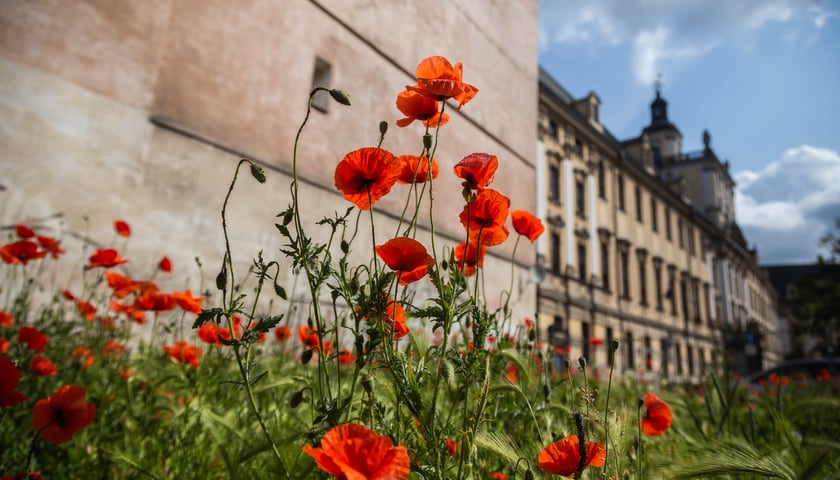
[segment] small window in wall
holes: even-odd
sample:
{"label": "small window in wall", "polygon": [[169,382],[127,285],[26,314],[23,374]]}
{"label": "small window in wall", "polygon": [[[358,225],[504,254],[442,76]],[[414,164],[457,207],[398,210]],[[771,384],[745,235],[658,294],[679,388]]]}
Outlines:
{"label": "small window in wall", "polygon": [[[608,241],[601,241],[601,275],[602,285],[605,291],[610,291],[609,259],[609,245]],[[593,265],[593,269],[595,268]]]}
{"label": "small window in wall", "polygon": [[643,223],[643,215],[642,196],[642,192],[640,186],[636,185],[635,188],[636,213],[637,222]]}
{"label": "small window in wall", "polygon": [[613,327],[608,327],[606,330],[606,341],[608,356],[608,362],[610,366],[613,366],[615,362],[614,352],[612,346],[612,341],[615,339]]}
{"label": "small window in wall", "polygon": [[[633,336],[632,332],[627,331],[625,333],[626,354],[625,358],[626,362],[625,369],[628,370],[635,370],[634,345]],[[621,348],[625,348],[623,344]]]}
{"label": "small window in wall", "polygon": [[582,284],[587,282],[587,266],[586,259],[587,251],[585,243],[580,242],[577,247],[578,253],[578,264],[579,280]]}
{"label": "small window in wall", "polygon": [[[321,87],[329,89],[331,84],[331,65],[320,57],[316,57],[313,74],[312,85],[313,90],[318,87]],[[322,112],[327,112],[329,103],[329,94],[325,91],[319,91],[312,97],[312,106],[316,109]]]}
{"label": "small window in wall", "polygon": [[644,346],[645,368],[648,372],[653,370],[653,364],[652,349],[651,340],[649,336],[645,336],[643,342],[644,340]]}
{"label": "small window in wall", "polygon": [[691,345],[686,345],[686,352],[688,368],[688,374],[693,376],[695,371],[694,360],[694,354],[693,349]]}
{"label": "small window in wall", "polygon": [[601,199],[606,199],[606,175],[604,163],[603,161],[598,163],[598,169],[597,173],[598,177],[598,194]]}
{"label": "small window in wall", "polygon": [[549,168],[549,197],[551,201],[555,202],[559,202],[560,198],[560,175],[559,168],[555,165],[551,165]]}
{"label": "small window in wall", "polygon": [[559,139],[559,133],[558,124],[553,120],[549,120],[548,133],[549,136],[554,139]]}
{"label": "small window in wall", "polygon": [[671,242],[672,238],[671,219],[670,211],[666,208],[664,212],[666,239]]}
{"label": "small window in wall", "polygon": [[617,185],[618,193],[617,191],[618,200],[617,198],[618,203],[618,207],[620,211],[625,211],[625,200],[624,183],[624,179],[622,174],[618,174],[617,179]]}
{"label": "small window in wall", "polygon": [[576,200],[576,212],[577,216],[581,218],[585,218],[585,190],[584,183],[583,179],[578,178],[575,182]]}
{"label": "small window in wall", "polygon": [[651,195],[650,209],[651,211],[651,224],[653,232],[658,232],[658,211],[656,198]]}
{"label": "small window in wall", "polygon": [[588,323],[585,322],[581,324],[582,330],[582,356],[588,361],[586,362],[592,364],[594,359],[590,357],[590,329]]}
{"label": "small window in wall", "polygon": [[560,254],[560,238],[558,234],[552,233],[550,237],[550,244],[551,266],[552,273],[559,274],[561,269]]}

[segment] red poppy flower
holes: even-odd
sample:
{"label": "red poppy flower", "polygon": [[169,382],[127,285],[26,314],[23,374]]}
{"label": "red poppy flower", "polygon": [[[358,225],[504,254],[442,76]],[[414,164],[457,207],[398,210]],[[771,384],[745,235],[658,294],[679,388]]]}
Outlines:
{"label": "red poppy flower", "polygon": [[38,376],[51,376],[56,375],[57,369],[54,363],[49,359],[43,355],[37,354],[32,359],[30,363],[30,370]]}
{"label": "red poppy flower", "polygon": [[458,452],[459,448],[458,444],[455,440],[451,438],[447,438],[445,441],[448,455],[451,457],[455,457]]}
{"label": "red poppy flower", "polygon": [[597,346],[599,346],[603,344],[603,342],[601,339],[597,338],[591,338],[589,341],[590,345]]}
{"label": "red poppy flower", "polygon": [[529,329],[529,330],[534,328],[534,321],[527,317],[525,319],[524,317],[524,322],[527,329]]}
{"label": "red poppy flower", "polygon": [[303,451],[313,457],[319,468],[340,480],[407,480],[410,470],[410,461],[406,449],[401,446],[394,447],[390,437],[379,435],[360,424],[345,424],[334,427],[322,437],[320,449],[305,444]]}
{"label": "red poppy flower", "polygon": [[44,249],[44,253],[47,253],[51,255],[53,259],[58,259],[60,255],[66,252],[60,248],[60,242],[50,237],[44,236],[37,236],[38,244]]}
{"label": "red poppy flower", "polygon": [[0,478],[0,480],[43,480],[43,478],[39,472],[34,471],[27,473],[19,473],[12,475],[5,475]]}
{"label": "red poppy flower", "polygon": [[319,338],[317,334],[317,330],[310,328],[307,326],[298,326],[298,335],[300,342],[308,347],[318,347],[320,343]]}
{"label": "red poppy flower", "polygon": [[86,392],[84,388],[76,385],[66,385],[57,389],[51,397],[39,400],[34,407],[32,415],[33,425],[39,436],[49,443],[58,444],[71,440],[74,434],[88,426],[93,420],[95,416],[95,405],[91,403],[85,403]]}
{"label": "red poppy flower", "polygon": [[187,290],[184,292],[173,292],[171,296],[182,310],[196,314],[200,314],[202,310],[201,308],[201,304],[204,298],[202,297],[192,297],[191,290]]}
{"label": "red poppy flower", "polygon": [[464,275],[468,277],[474,275],[477,268],[482,267],[487,248],[485,245],[480,245],[477,253],[475,241],[472,241],[468,243],[462,242],[454,249],[454,256],[457,267]]}
{"label": "red poppy flower", "polygon": [[219,340],[219,329],[222,328],[215,324],[211,323],[205,323],[198,328],[197,334],[200,339],[206,343],[212,344],[223,345]]}
{"label": "red poppy flower", "polygon": [[88,301],[77,301],[76,306],[79,313],[82,317],[88,320],[94,320],[96,315],[96,307]]}
{"label": "red poppy flower", "polygon": [[516,232],[528,238],[532,243],[544,232],[545,228],[539,218],[524,210],[514,210],[510,212],[513,227]]}
{"label": "red poppy flower", "polygon": [[356,360],[356,356],[346,348],[340,350],[338,354],[338,360],[341,365],[348,365],[353,364]]}
{"label": "red poppy flower", "polygon": [[653,393],[648,393],[644,395],[643,399],[646,410],[644,417],[640,420],[643,434],[650,436],[657,436],[661,435],[671,426],[672,420],[672,412],[668,404],[660,399]]}
{"label": "red poppy flower", "polygon": [[4,338],[0,338],[0,353],[7,353],[9,349],[10,345],[10,341],[8,339]]}
{"label": "red poppy flower", "polygon": [[453,65],[445,58],[441,56],[431,56],[421,61],[418,65],[415,72],[417,79],[417,86],[409,86],[408,89],[439,100],[451,98],[458,102],[457,110],[476,96],[479,89],[462,81],[463,67],[460,62]]}
{"label": "red poppy flower", "polygon": [[74,301],[76,297],[75,296],[71,291],[65,289],[65,290],[62,291],[62,297],[69,301]]}
{"label": "red poppy flower", "polygon": [[389,193],[401,171],[400,166],[393,154],[381,148],[366,147],[348,153],[337,166],[334,177],[336,188],[342,192],[345,198],[362,210],[367,210],[378,200]]}
{"label": "red poppy flower", "polygon": [[495,173],[498,167],[498,160],[496,156],[485,153],[474,153],[465,157],[454,166],[454,172],[456,176],[463,179],[462,186],[471,190],[482,190],[493,181]]}
{"label": "red poppy flower", "polygon": [[27,239],[35,236],[36,235],[33,229],[24,225],[19,224],[15,226],[16,235],[22,239]]}
{"label": "red poppy flower", "polygon": [[126,346],[116,340],[110,340],[102,347],[101,353],[106,356],[116,356],[121,355],[127,351]]}
{"label": "red poppy flower", "polygon": [[133,306],[135,309],[145,311],[156,311],[156,312],[173,310],[176,306],[176,302],[172,295],[159,292],[159,291],[150,289],[145,291],[144,293],[135,299]]}
{"label": "red poppy flower", "polygon": [[11,327],[14,323],[14,319],[12,315],[8,312],[0,311],[0,327],[7,328]]}
{"label": "red poppy flower", "polygon": [[131,233],[131,229],[128,223],[122,220],[114,220],[114,228],[117,234],[123,237],[129,237]]}
{"label": "red poppy flower", "polygon": [[494,480],[508,480],[508,475],[505,474],[501,472],[494,472],[490,474],[491,479]]}
{"label": "red poppy flower", "polygon": [[[544,448],[539,454],[537,466],[546,472],[550,474],[572,477],[577,470],[581,459],[578,436],[573,434],[551,444]],[[585,466],[600,467],[604,465],[606,452],[604,445],[596,442],[586,442],[586,459]]]}
{"label": "red poppy flower", "polygon": [[509,364],[506,370],[506,378],[509,382],[514,383],[518,383],[518,367],[514,364]]}
{"label": "red poppy flower", "polygon": [[71,354],[72,359],[81,359],[81,367],[83,370],[87,369],[91,367],[95,361],[95,356],[90,355],[90,349],[83,347],[76,347]]}
{"label": "red poppy flower", "polygon": [[[421,183],[426,181],[428,177],[428,160],[426,156],[420,157],[413,155],[402,155],[396,158],[401,167],[401,171],[396,183],[404,184]],[[433,158],[432,163],[432,178],[437,178],[438,174],[438,166]]]}
{"label": "red poppy flower", "polygon": [[21,240],[0,247],[0,257],[5,263],[14,264],[21,264],[26,265],[31,260],[43,258],[48,253],[45,251],[39,251],[37,244],[29,240]]}
{"label": "red poppy flower", "polygon": [[292,335],[292,331],[288,326],[284,325],[279,325],[275,330],[275,337],[278,342],[284,342],[290,339]]}
{"label": "red poppy flower", "polygon": [[434,260],[428,253],[425,247],[419,242],[411,238],[405,237],[398,237],[387,241],[387,242],[375,248],[377,255],[393,270],[397,273],[400,285],[406,285],[420,279],[428,273],[428,268],[434,264]]}
{"label": "red poppy flower", "polygon": [[174,360],[183,363],[187,363],[195,368],[199,365],[199,357],[202,355],[203,351],[195,346],[185,341],[178,341],[172,346],[165,345],[163,348],[166,353]]}
{"label": "red poppy flower", "polygon": [[121,258],[115,249],[99,249],[89,259],[88,268],[94,268],[99,267],[110,268],[127,262],[127,260]]}
{"label": "red poppy flower", "polygon": [[27,344],[28,348],[34,351],[44,351],[48,342],[48,340],[46,336],[35,328],[28,326],[24,326],[19,329],[17,342]]}
{"label": "red poppy flower", "polygon": [[460,217],[461,223],[468,231],[471,238],[476,239],[484,246],[494,246],[503,243],[510,235],[505,225],[511,200],[494,190],[486,189],[480,191],[472,202],[468,203],[461,212]]}
{"label": "red poppy flower", "polygon": [[158,268],[162,271],[168,273],[172,271],[172,266],[171,261],[167,256],[163,256],[165,257],[162,257],[158,264]]}
{"label": "red poppy flower", "polygon": [[438,101],[434,98],[419,93],[413,90],[407,89],[397,95],[396,104],[399,111],[403,113],[406,117],[396,121],[398,126],[403,127],[407,126],[416,120],[420,120],[424,126],[431,128],[438,126],[438,124],[443,125],[448,122],[449,116],[445,113],[441,116],[439,112]]}
{"label": "red poppy flower", "polygon": [[106,270],[105,275],[108,286],[113,289],[113,295],[117,298],[124,298],[138,289],[138,282],[126,276],[116,272]]}
{"label": "red poppy flower", "polygon": [[0,356],[0,407],[5,408],[9,408],[26,400],[28,396],[15,390],[22,376],[22,374],[14,364],[6,356]]}

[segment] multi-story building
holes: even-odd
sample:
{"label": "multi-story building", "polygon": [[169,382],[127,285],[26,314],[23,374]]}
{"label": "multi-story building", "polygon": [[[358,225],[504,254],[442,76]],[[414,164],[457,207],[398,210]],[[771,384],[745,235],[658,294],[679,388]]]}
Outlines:
{"label": "multi-story building", "polygon": [[577,100],[543,70],[540,75],[538,159],[538,191],[544,199],[538,202],[538,211],[547,224],[547,234],[537,248],[546,265],[547,275],[539,287],[538,307],[540,323],[558,352],[566,352],[573,358],[583,355],[594,367],[607,367],[611,339],[620,340],[615,366],[642,375],[696,381],[710,365],[727,361],[735,371],[748,372],[779,359],[774,292],[757,266],[756,252],[748,248],[735,220],[733,182],[726,163],[721,163],[711,148],[711,136],[705,131],[703,152],[683,153],[681,132],[667,117],[667,104],[658,90],[651,106],[651,122],[637,138],[619,141],[598,121],[599,99],[594,93]]}

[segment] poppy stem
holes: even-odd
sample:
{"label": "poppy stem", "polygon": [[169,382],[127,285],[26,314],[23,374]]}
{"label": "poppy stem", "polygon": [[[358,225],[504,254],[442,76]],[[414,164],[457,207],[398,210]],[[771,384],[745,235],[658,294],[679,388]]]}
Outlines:
{"label": "poppy stem", "polygon": [[641,410],[644,403],[641,399],[638,404],[637,415],[638,420],[637,423],[637,447],[638,449],[637,454],[638,466],[636,479],[643,479],[642,470],[642,455],[643,451],[642,440],[642,426],[641,428],[642,421]]}
{"label": "poppy stem", "polygon": [[585,432],[584,428],[582,415],[579,411],[574,414],[575,425],[577,432],[580,460],[574,475],[574,480],[580,480],[584,469],[587,464],[587,452]]}

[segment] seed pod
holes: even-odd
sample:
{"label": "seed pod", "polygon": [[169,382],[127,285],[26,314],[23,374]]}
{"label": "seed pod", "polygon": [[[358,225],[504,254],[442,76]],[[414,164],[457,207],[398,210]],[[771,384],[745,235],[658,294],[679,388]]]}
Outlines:
{"label": "seed pod", "polygon": [[304,398],[304,393],[305,389],[302,389],[302,390],[295,392],[292,396],[290,400],[290,407],[294,409],[295,408],[300,405]]}
{"label": "seed pod", "polygon": [[308,364],[311,360],[313,356],[314,348],[312,349],[304,350],[304,351],[301,356],[301,361],[304,365]]}

